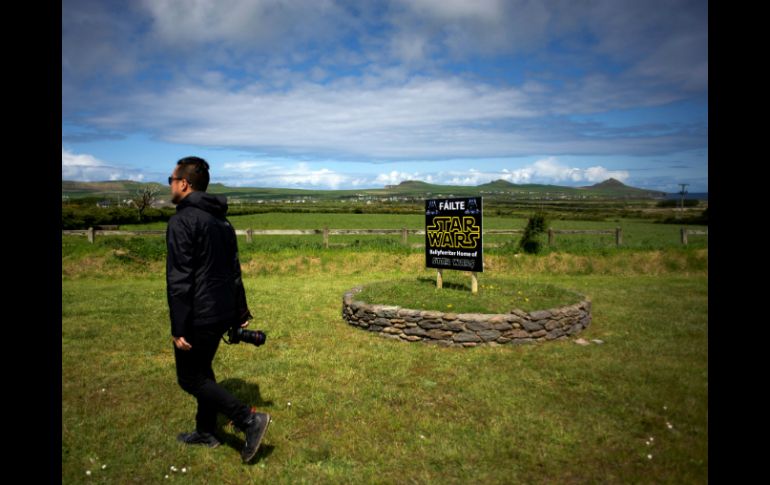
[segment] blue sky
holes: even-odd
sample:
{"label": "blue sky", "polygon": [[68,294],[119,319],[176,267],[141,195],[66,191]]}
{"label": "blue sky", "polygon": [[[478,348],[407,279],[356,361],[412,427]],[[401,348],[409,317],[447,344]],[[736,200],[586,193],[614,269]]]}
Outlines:
{"label": "blue sky", "polygon": [[126,2],[63,0],[62,5],[62,178],[66,180],[117,180],[164,181],[180,158],[194,154],[210,161],[213,181],[228,185],[334,189],[379,187],[413,179],[442,184],[477,185],[502,178],[511,182],[584,186],[613,177],[633,186],[675,192],[679,183],[688,183],[690,192],[708,192],[708,16],[706,1],[650,0],[393,0],[371,1],[313,0],[153,0]]}

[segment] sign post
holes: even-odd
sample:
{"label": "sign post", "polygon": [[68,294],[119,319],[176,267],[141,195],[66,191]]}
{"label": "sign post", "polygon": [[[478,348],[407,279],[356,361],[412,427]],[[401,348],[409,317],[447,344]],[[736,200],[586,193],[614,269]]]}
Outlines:
{"label": "sign post", "polygon": [[449,269],[472,272],[472,293],[477,293],[477,283],[476,272],[483,272],[482,226],[482,197],[472,197],[470,198],[434,199],[426,200],[425,214],[426,252],[426,267],[438,269],[437,280],[437,287],[441,289],[443,282],[442,270]]}

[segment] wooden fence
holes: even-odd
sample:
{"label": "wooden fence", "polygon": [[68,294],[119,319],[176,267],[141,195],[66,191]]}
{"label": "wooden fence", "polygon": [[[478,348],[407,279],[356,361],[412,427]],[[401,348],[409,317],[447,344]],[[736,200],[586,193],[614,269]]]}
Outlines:
{"label": "wooden fence", "polygon": [[[254,236],[299,235],[323,235],[324,247],[329,248],[329,235],[400,235],[403,244],[407,244],[409,235],[424,235],[426,231],[419,229],[331,229],[327,228],[319,229],[286,229],[256,230],[255,229],[236,230],[237,235],[246,236],[247,243],[251,243]],[[96,235],[165,235],[166,230],[153,230],[131,231],[89,228],[85,230],[62,230],[63,235],[83,235],[87,237],[89,242],[93,243]],[[557,234],[571,235],[579,234],[598,235],[615,235],[615,243],[618,248],[623,244],[623,238],[622,227],[608,230],[580,230],[556,229],[548,228],[548,245],[553,245]],[[708,235],[708,230],[694,230],[682,226],[680,232],[681,244],[688,245],[688,235]],[[499,229],[497,230],[486,230],[483,234],[494,235],[511,235],[524,233],[521,229]]]}
{"label": "wooden fence", "polygon": [[689,229],[683,226],[680,230],[680,239],[682,244],[687,245],[688,243],[688,235],[704,235],[708,236],[708,230],[697,230]]}

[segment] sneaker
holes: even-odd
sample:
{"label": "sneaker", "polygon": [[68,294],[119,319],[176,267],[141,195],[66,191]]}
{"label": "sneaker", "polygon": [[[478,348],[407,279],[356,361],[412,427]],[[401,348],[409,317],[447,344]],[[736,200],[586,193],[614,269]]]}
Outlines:
{"label": "sneaker", "polygon": [[203,445],[214,448],[220,445],[219,440],[213,434],[204,432],[198,432],[197,430],[190,433],[182,433],[177,436],[177,441],[190,445]]}
{"label": "sneaker", "polygon": [[252,459],[256,454],[260,444],[266,432],[268,426],[270,422],[270,418],[269,414],[263,413],[252,413],[246,422],[245,431],[245,445],[241,453],[243,462],[246,463]]}

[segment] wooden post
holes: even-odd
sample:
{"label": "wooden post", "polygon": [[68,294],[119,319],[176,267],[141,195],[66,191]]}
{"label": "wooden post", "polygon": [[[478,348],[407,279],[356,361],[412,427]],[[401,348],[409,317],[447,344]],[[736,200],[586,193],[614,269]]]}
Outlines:
{"label": "wooden post", "polygon": [[253,234],[253,230],[250,228],[249,227],[246,231],[246,239],[247,243],[252,243],[253,239],[252,238]]}
{"label": "wooden post", "polygon": [[471,290],[472,294],[477,294],[478,292],[478,285],[477,274],[475,271],[471,273],[472,282]]}
{"label": "wooden post", "polygon": [[552,228],[549,228],[548,231],[548,244],[549,246],[553,245],[554,234]]}
{"label": "wooden post", "polygon": [[408,232],[407,228],[402,228],[402,243],[405,245],[409,244],[408,243]]}
{"label": "wooden post", "polygon": [[687,228],[685,227],[681,227],[680,229],[681,237],[681,241],[683,245],[687,245],[688,243],[688,239]]}
{"label": "wooden post", "polygon": [[622,228],[618,227],[617,226],[615,235],[616,237],[616,247],[620,247],[622,244]]}
{"label": "wooden post", "polygon": [[439,289],[443,288],[443,271],[442,269],[438,269],[437,272],[437,288]]}
{"label": "wooden post", "polygon": [[323,232],[324,247],[328,249],[329,245],[329,231],[328,227],[324,227]]}
{"label": "wooden post", "polygon": [[94,243],[95,237],[95,230],[93,227],[89,227],[87,231],[87,236],[89,243]]}

